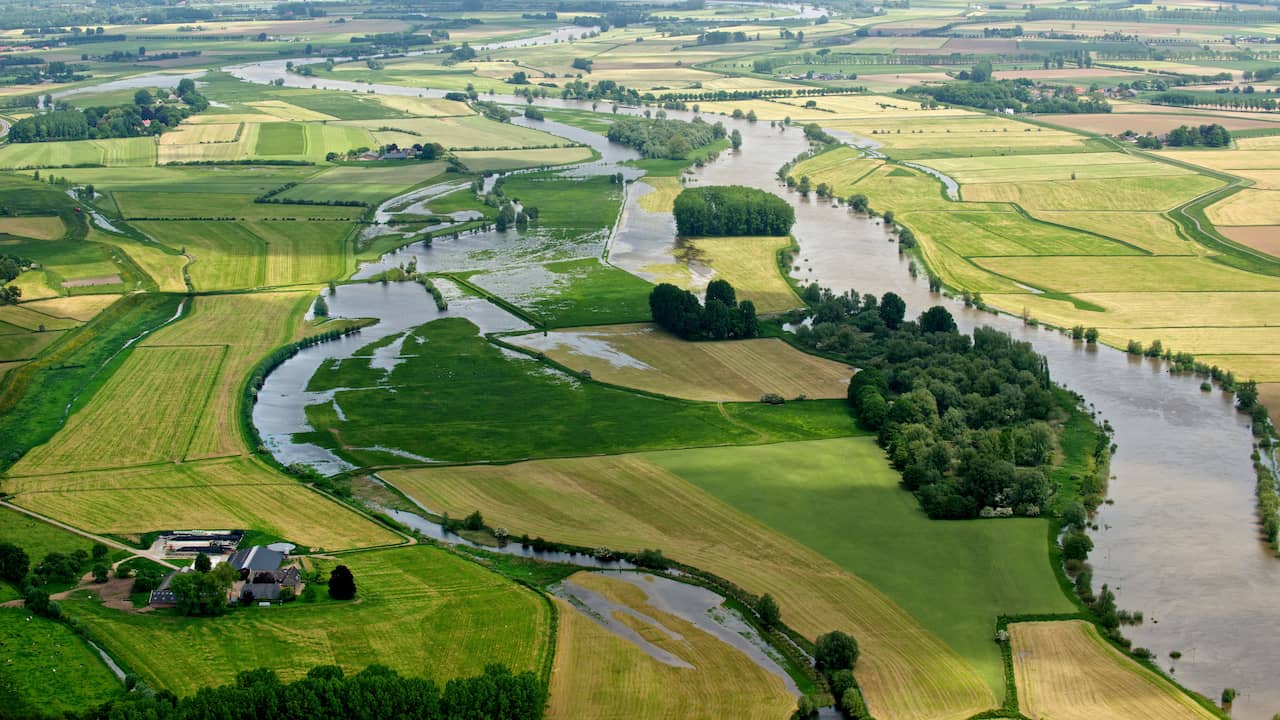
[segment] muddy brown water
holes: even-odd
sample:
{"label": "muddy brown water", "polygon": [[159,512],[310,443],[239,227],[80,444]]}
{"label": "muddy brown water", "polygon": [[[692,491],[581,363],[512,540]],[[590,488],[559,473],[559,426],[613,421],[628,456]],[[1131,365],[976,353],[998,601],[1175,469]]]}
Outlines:
{"label": "muddy brown water", "polygon": [[[911,278],[907,264],[878,222],[789,192],[777,182],[776,169],[807,148],[799,127],[781,131],[767,125],[716,117],[745,135],[742,152],[726,153],[691,177],[693,184],[746,184],[785,196],[797,208],[795,276],[843,291],[851,288],[863,293],[897,292],[915,315],[932,304],[947,304],[964,330],[990,324],[1032,344],[1048,358],[1055,381],[1084,395],[1099,414],[1113,425],[1119,450],[1111,465],[1110,502],[1099,511],[1092,562],[1097,584],[1107,583],[1117,591],[1121,607],[1145,612],[1146,624],[1125,630],[1136,646],[1149,647],[1178,681],[1214,699],[1227,686],[1240,690],[1232,715],[1245,720],[1264,720],[1280,709],[1280,684],[1274,679],[1280,667],[1280,563],[1260,542],[1254,504],[1249,426],[1223,392],[1201,393],[1198,379],[1171,376],[1162,363],[1132,358],[1108,348],[1088,348],[1055,332],[1023,326],[1020,320],[978,312],[929,292],[926,280]],[[613,261],[629,270],[642,262],[669,258],[674,241],[669,218],[638,210],[632,193],[613,241]],[[236,69],[238,76],[264,83],[282,76],[289,86],[305,79],[285,74],[282,60]],[[377,85],[377,93],[438,95],[442,92]],[[588,104],[551,100],[546,107],[590,108]],[[1183,654],[1175,663],[1168,655],[1175,650]]]}

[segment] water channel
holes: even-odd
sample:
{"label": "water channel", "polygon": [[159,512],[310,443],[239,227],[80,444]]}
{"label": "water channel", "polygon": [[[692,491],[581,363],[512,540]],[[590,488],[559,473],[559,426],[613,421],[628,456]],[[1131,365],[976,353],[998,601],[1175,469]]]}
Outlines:
{"label": "water channel", "polygon": [[[1241,691],[1232,715],[1247,720],[1264,720],[1280,709],[1280,684],[1273,680],[1280,663],[1280,564],[1258,540],[1248,422],[1234,411],[1229,395],[1200,392],[1198,379],[1171,376],[1161,362],[1135,358],[1107,348],[1089,348],[1058,333],[1026,326],[1018,319],[974,311],[929,292],[925,279],[915,279],[880,223],[786,191],[776,179],[776,169],[808,148],[799,127],[784,130],[716,117],[744,134],[743,151],[723,154],[690,177],[692,183],[753,185],[785,196],[797,209],[795,276],[842,291],[896,292],[906,300],[911,315],[939,302],[947,304],[964,330],[987,324],[1031,343],[1048,358],[1055,381],[1082,394],[1113,427],[1119,450],[1113,461],[1108,503],[1099,511],[1092,558],[1097,586],[1107,582],[1117,592],[1121,607],[1145,612],[1145,625],[1125,629],[1136,645],[1153,649],[1162,667],[1170,667],[1169,652],[1180,651],[1175,678],[1212,698],[1228,685]],[[379,338],[424,323],[437,315],[428,295],[415,285],[343,287],[330,302],[332,314],[382,318],[358,337],[308,348],[270,376],[253,417],[272,448],[294,461],[319,448],[292,455],[291,433],[306,426],[300,408],[316,400],[301,393],[318,364]],[[669,216],[646,213],[635,202],[646,188],[641,181],[630,190],[610,247],[610,261],[627,269],[638,269],[658,257],[669,263],[674,236]],[[282,60],[229,69],[238,76],[258,83],[283,78],[286,85],[310,87],[315,79],[288,74]],[[488,304],[455,296],[448,312],[489,317],[489,331],[511,324],[511,316],[481,308]],[[320,87],[404,95],[441,95],[441,91],[323,80]],[[411,248],[423,270],[435,270],[441,244],[428,251]],[[544,106],[589,109],[589,103],[546,99]],[[330,455],[321,464],[339,461]]]}

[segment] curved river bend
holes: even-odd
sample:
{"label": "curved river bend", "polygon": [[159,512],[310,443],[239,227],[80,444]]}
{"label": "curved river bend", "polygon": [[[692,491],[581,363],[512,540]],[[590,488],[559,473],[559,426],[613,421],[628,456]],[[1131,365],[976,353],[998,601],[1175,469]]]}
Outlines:
{"label": "curved river bend", "polygon": [[[1258,538],[1248,422],[1234,411],[1229,395],[1200,392],[1198,379],[1171,376],[1161,363],[1132,357],[1108,348],[1090,349],[1055,332],[1025,326],[1017,319],[974,311],[928,292],[926,280],[913,278],[880,223],[788,192],[776,179],[776,169],[808,148],[799,127],[781,131],[765,124],[717,118],[744,133],[744,151],[725,154],[690,177],[690,183],[751,185],[783,195],[796,209],[795,237],[800,246],[794,276],[836,289],[902,295],[912,312],[946,301],[964,330],[987,324],[1028,342],[1048,358],[1056,382],[1082,394],[1113,427],[1119,450],[1111,464],[1110,502],[1099,511],[1092,558],[1096,584],[1107,583],[1117,591],[1121,607],[1145,612],[1146,624],[1125,630],[1136,646],[1149,647],[1167,669],[1170,651],[1180,651],[1175,678],[1214,699],[1225,686],[1240,690],[1232,715],[1247,720],[1264,720],[1280,709],[1280,683],[1274,681],[1280,658],[1280,567]],[[669,261],[674,234],[670,217],[644,212],[634,201],[645,190],[641,181],[629,195],[611,245],[611,262],[635,270],[659,256]],[[315,346],[300,354],[270,376],[262,396],[272,405],[255,411],[255,423],[267,412],[288,413],[281,405],[303,404],[312,400],[288,396],[304,389],[310,372],[325,357],[335,357],[387,331],[374,326],[359,340]],[[361,295],[351,307],[334,308],[383,318],[383,324],[402,329],[432,316],[421,288],[405,286],[405,293],[390,287],[355,292],[344,286],[338,294]],[[286,85],[407,95],[443,96],[443,91],[304,78],[284,72],[285,59],[227,69],[243,79],[263,83],[282,78]],[[539,105],[590,110],[589,103],[548,99]],[[263,435],[279,439],[286,426],[262,427]],[[429,257],[444,246],[423,253],[420,267],[433,270]]]}

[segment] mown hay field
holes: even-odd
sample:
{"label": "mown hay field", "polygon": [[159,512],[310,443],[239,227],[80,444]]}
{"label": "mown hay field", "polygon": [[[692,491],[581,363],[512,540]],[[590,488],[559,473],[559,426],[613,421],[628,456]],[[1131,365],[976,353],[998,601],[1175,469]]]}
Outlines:
{"label": "mown hay field", "polygon": [[1189,327],[1099,328],[1103,342],[1118,347],[1126,347],[1129,338],[1139,340],[1145,346],[1158,339],[1164,347],[1177,351],[1194,353],[1198,358],[1230,355],[1247,357],[1229,358],[1221,364],[1227,367],[1238,367],[1241,363],[1252,364],[1273,356],[1266,353],[1280,353],[1280,326],[1261,326],[1257,327]]}
{"label": "mown hay field", "polygon": [[[1184,291],[1280,291],[1280,278],[1249,273],[1196,257],[1174,256],[1139,257],[1110,257],[1104,262],[1088,257],[1026,257],[981,258],[974,261],[980,266],[1035,287],[1073,293],[1166,291],[1172,289]],[[1181,308],[1170,308],[1169,313],[1181,312]]]}
{"label": "mown hay field", "polygon": [[27,216],[25,217],[6,217],[0,218],[0,233],[39,240],[52,240],[60,238],[66,233],[66,227],[61,218],[57,216],[42,217],[38,216]]}
{"label": "mown hay field", "polygon": [[956,210],[947,212],[914,212],[904,216],[904,221],[919,235],[944,244],[960,255],[967,257],[998,256],[1082,255],[1140,255],[1139,250],[1106,238],[1061,227],[1036,222],[1016,212],[969,212]]}
{"label": "mown hay field", "polygon": [[719,575],[754,593],[771,593],[779,601],[785,623],[812,638],[836,628],[855,634],[863,650],[857,673],[876,717],[891,719],[963,718],[997,704],[994,691],[966,661],[881,592],[802,544],[781,535],[639,455],[528,462],[494,467],[460,467],[384,472],[386,480],[428,506],[460,516],[479,509],[491,525],[589,547],[604,545],[626,551],[658,546],[668,556]]}
{"label": "mown hay field", "polygon": [[777,394],[790,400],[802,395],[811,398],[844,398],[854,368],[800,352],[778,339],[757,339],[728,342],[686,342],[647,323],[563,330],[513,337],[510,341],[544,353],[562,366],[575,370],[588,370],[595,380],[681,398],[705,401],[756,401],[765,394]]}
{"label": "mown hay field", "polygon": [[224,123],[194,124],[184,123],[160,136],[159,141],[160,146],[171,145],[183,145],[207,143],[233,143],[241,133],[244,123]]}
{"label": "mown hay field", "polygon": [[479,149],[494,148],[518,148],[548,146],[568,144],[567,140],[541,131],[495,121],[479,116],[460,117],[412,118],[348,121],[331,126],[347,126],[373,132],[374,140],[380,142],[381,128],[391,128],[419,138],[415,142],[432,142],[439,143],[450,149],[473,148]]}
{"label": "mown hay field", "polygon": [[684,620],[649,603],[642,590],[622,580],[591,573],[577,573],[570,580],[640,614],[647,619],[619,613],[614,616],[651,643],[692,666],[684,669],[657,661],[638,646],[611,632],[565,600],[556,600],[558,615],[556,651],[546,716],[552,720],[606,720],[622,717],[638,720],[660,720],[673,717],[730,717],[754,720],[774,720],[786,716],[795,703],[778,677],[763,669],[738,650]]}
{"label": "mown hay field", "polygon": [[73,414],[62,429],[47,443],[32,450],[11,469],[11,476],[35,475],[180,460],[185,454],[224,358],[225,348],[207,347],[137,348],[82,410]]}
{"label": "mown hay field", "polygon": [[640,196],[637,201],[640,208],[648,212],[659,213],[673,213],[675,199],[684,188],[677,177],[653,177],[642,179],[641,183],[652,188],[652,191]]}
{"label": "mown hay field", "polygon": [[91,163],[110,167],[131,166],[150,166],[156,164],[157,152],[157,142],[151,137],[29,143],[9,143],[0,147],[0,169],[16,169],[34,167],[55,167]]}
{"label": "mown hay field", "polygon": [[1036,211],[1033,216],[1044,221],[1077,228],[1101,235],[1108,236],[1158,255],[1186,255],[1197,254],[1198,246],[1178,233],[1177,226],[1163,214],[1151,212],[1086,212]]}
{"label": "mown hay field", "polygon": [[825,182],[829,187],[833,196],[844,199],[857,192],[854,184],[881,165],[882,161],[866,157],[857,149],[843,145],[835,149],[804,161],[792,169],[790,174],[797,179],[808,175],[813,187]]}
{"label": "mown hay field", "polygon": [[22,332],[0,334],[0,361],[8,362],[12,361],[33,359],[45,348],[57,340],[62,336],[62,332]]}
{"label": "mown hay field", "polygon": [[79,326],[79,321],[71,318],[55,316],[30,307],[31,303],[0,306],[0,321],[30,331],[37,331],[42,327],[49,331],[70,329]]}
{"label": "mown hay field", "polygon": [[415,116],[424,117],[463,116],[475,114],[467,104],[441,98],[418,98],[395,95],[377,95],[376,101],[389,108]]}
{"label": "mown hay field", "polygon": [[1207,208],[1205,212],[1208,219],[1216,225],[1233,226],[1257,226],[1280,225],[1280,191],[1272,190],[1260,190],[1249,188],[1231,195]]}
{"label": "mown hay field", "polygon": [[[1150,211],[1167,210],[1221,186],[1220,181],[1202,175],[1186,174],[1167,177],[1068,180],[1018,183],[1006,182],[972,184],[962,187],[962,197],[967,201],[1016,203],[1029,210],[1075,210]],[[1235,222],[1226,224],[1251,224]]]}
{"label": "mown hay field", "polygon": [[279,118],[292,121],[326,121],[340,119],[333,116],[286,102],[281,100],[266,100],[246,103],[250,107]]}
{"label": "mown hay field", "polygon": [[132,198],[138,202],[137,212],[146,212],[146,200],[152,196],[171,193],[186,193],[214,197],[216,201],[225,202],[220,196],[234,195],[245,196],[240,198],[239,205],[251,204],[254,197],[289,182],[299,182],[319,172],[321,168],[309,166],[236,166],[232,167],[212,166],[174,166],[146,168],[72,168],[61,170],[56,174],[75,184],[94,184],[97,191],[109,193],[106,204],[111,207],[110,195],[133,191],[140,193]]}
{"label": "mown hay field", "polygon": [[685,241],[684,251],[679,258],[681,266],[687,267],[692,263],[708,266],[715,276],[698,281],[690,275],[676,275],[681,281],[677,283],[697,292],[703,288],[707,279],[725,279],[736,289],[738,301],[751,300],[759,313],[775,313],[798,307],[803,303],[783,277],[777,263],[777,251],[790,247],[792,242],[789,237],[727,237],[723,238],[698,238]]}
{"label": "mown hay field", "polygon": [[1170,113],[1130,113],[1120,112],[1120,106],[1113,104],[1116,112],[1101,114],[1083,113],[1039,116],[1040,120],[1056,125],[1099,134],[1116,135],[1132,130],[1140,134],[1152,133],[1164,134],[1181,126],[1218,123],[1230,130],[1238,130],[1275,127],[1275,124],[1264,119],[1218,115],[1211,116]]}
{"label": "mown hay field", "polygon": [[1018,182],[1083,179],[1122,178],[1153,176],[1165,177],[1192,174],[1192,170],[1148,160],[1120,152],[1101,152],[1097,153],[1058,153],[1045,155],[1035,154],[970,158],[941,158],[925,160],[921,162],[949,175],[960,184],[995,182],[1011,183]]}
{"label": "mown hay field", "polygon": [[156,284],[160,292],[182,293],[188,290],[183,270],[189,259],[175,249],[155,243],[143,242],[91,229],[89,235],[89,240],[109,244],[118,248],[143,270]]}
{"label": "mown hay field", "polygon": [[3,485],[15,504],[95,533],[130,535],[171,528],[239,528],[260,530],[306,547],[333,550],[398,543],[399,537],[324,496],[250,458],[225,458],[176,464],[164,463],[135,467],[5,479]]}
{"label": "mown hay field", "polygon": [[[234,124],[180,125],[177,130],[164,134],[158,148],[157,163],[162,166],[171,163],[208,162],[230,162],[248,159],[254,155],[254,149],[263,125],[255,123],[240,123]],[[205,140],[204,137],[220,138],[216,140]],[[205,131],[207,127],[214,131]]]}
{"label": "mown hay field", "polygon": [[[246,666],[274,668],[286,681],[301,678],[312,666],[336,664],[351,673],[378,662],[409,676],[428,677],[441,685],[455,677],[479,674],[487,663],[502,663],[515,671],[538,670],[550,649],[551,607],[534,592],[440,549],[418,546],[352,555],[341,559],[353,572],[359,593],[357,602],[299,602],[268,608],[249,608],[217,618],[192,618],[163,613],[131,614],[108,608],[81,592],[65,603],[69,611],[93,624],[95,638],[152,686],[188,695],[205,686],[223,684]],[[324,574],[338,562],[330,560],[315,563]]]}
{"label": "mown hay field", "polygon": [[472,172],[482,173],[491,171],[559,165],[587,160],[592,157],[592,150],[588,147],[568,147],[519,150],[490,150],[458,151],[453,154]]}
{"label": "mown hay field", "polygon": [[[944,194],[942,183],[924,172],[894,165],[882,165],[858,180],[849,191],[867,195],[872,209],[880,212],[891,210],[899,215],[916,210],[935,210],[948,211],[962,208],[976,210],[990,209],[980,205],[962,206],[948,199]],[[804,172],[802,164],[793,169],[791,174],[798,179]],[[1007,205],[999,207],[1005,210]]]}
{"label": "mown hay field", "polygon": [[[1011,280],[995,274],[975,265],[973,261],[960,255],[945,245],[937,242],[927,233],[917,233],[920,243],[919,248],[930,269],[940,277],[947,286],[985,293],[1006,293],[1015,294],[1027,291]],[[913,213],[903,217],[903,222],[911,227]]]}
{"label": "mown hay field", "polygon": [[1016,623],[1008,626],[1021,711],[1036,720],[1090,720],[1103,717],[1119,720],[1144,720],[1151,718],[1174,720],[1210,719],[1217,716],[1196,703],[1163,678],[1126,657],[1103,640],[1093,625],[1080,620]]}
{"label": "mown hay field", "polygon": [[68,319],[86,323],[118,299],[120,295],[104,294],[102,295],[86,295],[63,297],[26,303],[21,306],[25,309],[31,310],[58,318]]}
{"label": "mown hay field", "polygon": [[[1238,376],[1245,377],[1261,382],[1280,382],[1280,354],[1241,354],[1223,355],[1203,354],[1196,359],[1212,365],[1217,365],[1235,370]],[[1275,350],[1276,345],[1254,348],[1254,352],[1261,351]]]}

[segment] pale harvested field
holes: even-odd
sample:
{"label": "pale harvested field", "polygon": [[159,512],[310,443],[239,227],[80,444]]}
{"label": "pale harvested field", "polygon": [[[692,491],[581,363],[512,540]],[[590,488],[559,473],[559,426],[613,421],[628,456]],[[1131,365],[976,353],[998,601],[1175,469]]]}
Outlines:
{"label": "pale harvested field", "polygon": [[1045,298],[1034,294],[984,294],[984,300],[1018,315],[1025,306],[1037,318],[1060,327],[1070,327],[1080,322],[1088,326],[1117,328],[1192,327],[1212,326],[1223,327],[1250,327],[1268,322],[1280,302],[1280,293],[1272,292],[1144,292],[1120,293],[1074,293],[1075,298],[1106,308],[1103,313],[1075,309],[1070,302]]}
{"label": "pale harvested field", "polygon": [[680,668],[657,661],[636,645],[609,631],[567,602],[557,599],[559,622],[547,713],[548,720],[662,720],[668,718],[741,718],[749,720],[774,720],[785,717],[796,704],[778,677],[759,667],[741,652],[682,619],[649,604],[642,590],[624,581],[586,572],[573,575],[573,582],[654,619],[653,624],[628,615],[615,615],[648,641],[685,661],[694,668]]}
{"label": "pale harvested field", "polygon": [[[1280,291],[1280,278],[1253,274],[1198,258],[1183,256],[1134,257],[1130,256],[1109,257],[1102,263],[1095,257],[1017,257],[981,258],[974,261],[980,266],[1036,287],[1072,293],[1127,292],[1156,292],[1174,289],[1185,291]],[[1170,313],[1182,313],[1183,307],[1170,309]]]}
{"label": "pale harvested field", "polygon": [[297,121],[321,121],[338,120],[334,116],[308,109],[279,100],[268,100],[247,103],[247,105],[267,114],[286,120]]}
{"label": "pale harvested field", "polygon": [[525,168],[560,165],[588,160],[592,157],[592,149],[585,147],[570,147],[516,150],[493,150],[459,151],[453,153],[470,171],[483,173],[492,170],[521,169]]}
{"label": "pale harvested field", "polygon": [[568,144],[568,140],[537,130],[494,121],[480,116],[461,117],[400,118],[372,120],[344,121],[330,125],[359,127],[374,132],[374,137],[380,140],[382,133],[378,128],[386,127],[407,131],[401,134],[415,135],[417,142],[437,142],[450,149],[465,148],[520,148]]}
{"label": "pale harvested field", "polygon": [[863,648],[857,674],[875,715],[884,720],[962,719],[997,704],[992,691],[970,665],[879,591],[801,544],[788,539],[638,455],[529,462],[497,467],[455,467],[386,472],[384,478],[428,506],[460,517],[479,508],[491,525],[588,547],[606,546],[625,551],[658,546],[670,557],[717,574],[754,593],[771,593],[778,601],[788,624],[811,638],[837,628],[853,633]]}
{"label": "pale harvested field", "polygon": [[[1012,183],[1002,182],[967,185],[961,190],[965,201],[1016,202],[1028,210],[1071,210],[1154,211],[1167,210],[1220,186],[1220,181],[1200,175],[1170,173],[1171,177],[1153,177],[1139,178]],[[1227,199],[1234,200],[1251,191],[1244,191]],[[1219,222],[1211,214],[1220,204],[1210,208],[1210,219]],[[1262,224],[1266,223],[1226,222],[1225,224]]]}
{"label": "pale harvested field", "polygon": [[573,370],[588,369],[596,380],[666,395],[701,401],[757,401],[763,394],[774,393],[789,399],[804,395],[810,398],[845,398],[853,368],[798,351],[777,338],[718,342],[687,342],[647,324],[632,324],[589,328],[558,330],[545,334],[532,334],[508,338],[517,344],[545,353],[553,360]]}
{"label": "pale harvested field", "polygon": [[69,319],[55,317],[29,308],[25,302],[21,305],[12,305],[0,306],[0,321],[28,330],[37,331],[43,326],[45,330],[61,330],[73,328],[79,326],[80,322]]}
{"label": "pale harvested field", "polygon": [[1234,227],[1224,226],[1216,228],[1224,235],[1232,240],[1246,246],[1280,258],[1280,225],[1272,225],[1270,226],[1254,226]]}
{"label": "pale harvested field", "polygon": [[239,429],[242,388],[254,366],[273,349],[293,339],[295,328],[312,296],[309,291],[204,296],[195,298],[189,314],[181,320],[162,329],[146,339],[142,347],[218,346],[225,349],[225,358],[200,413],[185,458],[196,459],[248,453]]}
{"label": "pale harvested field", "polygon": [[1208,219],[1216,225],[1234,226],[1253,225],[1280,225],[1280,191],[1246,189],[1227,197],[1223,200],[1208,207],[1205,212]]}
{"label": "pale harvested field", "polygon": [[36,301],[22,304],[25,308],[57,317],[86,323],[117,300],[119,295],[105,294],[107,295],[81,295]]}
{"label": "pale harvested field", "polygon": [[969,158],[946,158],[922,160],[920,164],[927,165],[943,172],[962,184],[998,182],[1006,183],[1056,180],[1122,178],[1128,177],[1186,175],[1193,171],[1118,152],[1095,153],[1062,153],[1043,155],[1036,154]]}
{"label": "pale harvested field", "polygon": [[1052,622],[1015,623],[1009,626],[1015,676],[1022,711],[1035,720],[1093,720],[1100,718],[1119,720],[1189,720],[1215,718],[1213,714],[1201,707],[1163,678],[1126,657],[1106,643],[1091,624],[1077,620]]}
{"label": "pale harvested field", "polygon": [[165,252],[158,244],[139,242],[91,229],[89,236],[91,240],[107,243],[118,247],[132,259],[157,285],[159,292],[186,292],[188,288],[183,275],[183,269],[189,260],[186,256]]}
{"label": "pale harvested field", "polygon": [[185,122],[176,128],[161,135],[159,140],[160,146],[208,143],[229,143],[235,140],[242,127],[242,123],[194,124]]}
{"label": "pale harvested field", "polygon": [[1197,125],[1215,122],[1231,130],[1237,130],[1275,127],[1274,123],[1261,119],[1240,117],[1191,115],[1173,113],[1114,113],[1092,114],[1085,113],[1037,116],[1042,121],[1083,131],[1111,135],[1118,135],[1130,130],[1143,134],[1150,133],[1163,134],[1183,125]]}
{"label": "pale harvested field", "polygon": [[286,122],[283,118],[264,113],[203,113],[191,117],[183,121],[183,125],[216,124],[237,124],[241,123],[254,124],[276,122]]}
{"label": "pale harvested field", "polygon": [[653,192],[649,192],[638,199],[638,204],[643,210],[656,213],[672,213],[675,199],[683,189],[679,179],[674,177],[647,177],[639,181],[653,188]]}
{"label": "pale harvested field", "polygon": [[[1114,329],[1100,326],[1101,339],[1108,344],[1118,347],[1125,347],[1129,339],[1135,339],[1147,345],[1158,338],[1165,347],[1177,352],[1191,352],[1199,358],[1212,355],[1231,355],[1280,352],[1280,325],[1252,327],[1156,327],[1136,329],[1128,328]],[[1230,367],[1237,367],[1237,362],[1226,362]]]}
{"label": "pale harvested field", "polygon": [[224,357],[225,349],[220,346],[173,348],[137,348],[94,396],[85,407],[71,416],[64,427],[46,443],[33,449],[10,470],[11,476],[32,475],[180,460],[185,454]]}
{"label": "pale harvested field", "polygon": [[52,240],[60,238],[65,234],[66,228],[61,218],[56,216],[46,217],[6,217],[0,218],[0,233],[40,240]]}
{"label": "pale harvested field", "polygon": [[125,535],[177,527],[198,528],[249,528],[263,530],[305,546],[331,550],[397,543],[395,535],[337,503],[274,471],[252,458],[233,458],[180,464],[165,463],[134,468],[3,480],[5,491],[15,493],[14,503],[92,532]]}
{"label": "pale harvested field", "polygon": [[393,95],[377,95],[376,101],[387,107],[417,116],[426,117],[461,116],[474,114],[467,104],[440,98],[417,98]]}
{"label": "pale harvested field", "polygon": [[1273,425],[1280,426],[1280,383],[1260,383],[1258,387],[1260,400],[1269,410]]}
{"label": "pale harvested field", "polygon": [[1161,213],[1121,212],[1089,212],[1037,211],[1032,215],[1044,221],[1078,228],[1117,239],[1159,255],[1186,255],[1197,254],[1197,245],[1179,235],[1175,224]]}
{"label": "pale harvested field", "polygon": [[[241,125],[211,125],[219,128],[236,127],[240,128],[238,137],[233,133],[226,141],[212,142],[185,142],[181,137],[170,143],[163,143],[158,146],[157,163],[162,165],[169,163],[204,161],[232,161],[248,159],[253,153],[260,133],[260,123],[245,123]],[[196,125],[191,127],[195,131],[204,126]]]}

